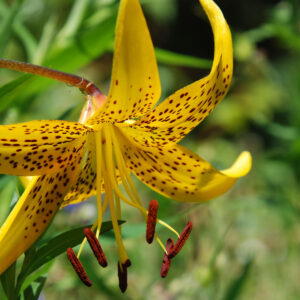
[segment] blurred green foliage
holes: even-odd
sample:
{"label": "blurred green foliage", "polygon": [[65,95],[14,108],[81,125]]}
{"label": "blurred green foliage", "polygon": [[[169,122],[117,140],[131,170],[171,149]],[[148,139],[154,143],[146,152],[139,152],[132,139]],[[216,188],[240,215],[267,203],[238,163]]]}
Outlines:
{"label": "blurred green foliage", "polygon": [[[300,5],[298,0],[219,1],[218,2],[232,30],[235,54],[235,68],[233,84],[227,97],[204,122],[181,142],[219,168],[227,168],[242,149],[250,150],[253,155],[253,170],[225,195],[211,202],[199,205],[189,205],[173,202],[153,193],[137,181],[137,186],[146,205],[153,197],[160,201],[159,216],[180,231],[188,218],[194,222],[192,237],[178,258],[173,262],[167,279],[161,279],[159,275],[163,253],[158,245],[146,245],[144,236],[145,226],[137,212],[125,207],[123,231],[126,245],[133,265],[129,270],[129,287],[122,299],[201,299],[205,300],[264,299],[299,299],[300,223],[299,184],[300,166]],[[118,3],[113,0],[14,0],[8,1],[0,0],[0,56],[40,64],[68,72],[72,72],[94,81],[104,92],[108,91],[112,60],[113,35]],[[212,34],[203,12],[196,0],[143,0],[142,2],[157,52],[164,97],[181,87],[207,74],[213,51]],[[0,69],[0,117],[3,124],[35,119],[58,119],[76,120],[85,98],[77,89],[45,79]],[[88,250],[83,252],[82,260],[94,285],[90,290],[81,284],[63,254],[42,273],[48,278],[40,299],[121,299],[116,273],[117,254],[113,236],[108,234],[101,240],[111,266],[101,270]],[[47,233],[48,239],[59,232],[93,222],[96,214],[95,203],[91,200],[79,206],[59,212]],[[8,214],[11,201],[18,199],[14,177],[0,176],[0,224]],[[164,240],[169,237],[169,232],[161,228],[160,234]]]}

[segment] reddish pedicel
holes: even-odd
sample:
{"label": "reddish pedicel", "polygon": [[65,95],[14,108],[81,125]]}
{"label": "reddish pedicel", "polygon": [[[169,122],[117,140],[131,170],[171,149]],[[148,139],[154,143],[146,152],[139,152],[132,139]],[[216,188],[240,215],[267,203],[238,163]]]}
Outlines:
{"label": "reddish pedicel", "polygon": [[168,258],[171,259],[175,257],[181,250],[188,238],[191,232],[192,228],[192,223],[190,222],[188,222],[186,226],[180,236],[173,248],[171,250],[169,254],[168,253]]}
{"label": "reddish pedicel", "polygon": [[106,257],[98,240],[96,236],[93,231],[89,228],[85,228],[84,231],[84,233],[88,241],[91,248],[99,263],[102,267],[106,267],[108,264]]}
{"label": "reddish pedicel", "polygon": [[78,276],[85,285],[89,287],[93,284],[92,283],[88,277],[81,263],[77,257],[76,256],[72,248],[68,248],[67,251],[67,256],[73,267]]}
{"label": "reddish pedicel", "polygon": [[157,214],[159,205],[157,201],[155,200],[151,200],[149,204],[147,221],[146,238],[147,241],[150,245],[152,242],[154,237],[156,224],[157,218]]}
{"label": "reddish pedicel", "polygon": [[170,251],[174,246],[173,238],[172,240],[171,238],[167,240],[166,247],[167,253],[164,254],[164,257],[162,262],[161,271],[161,277],[164,278],[166,277],[170,268],[171,260],[168,256],[169,251]]}

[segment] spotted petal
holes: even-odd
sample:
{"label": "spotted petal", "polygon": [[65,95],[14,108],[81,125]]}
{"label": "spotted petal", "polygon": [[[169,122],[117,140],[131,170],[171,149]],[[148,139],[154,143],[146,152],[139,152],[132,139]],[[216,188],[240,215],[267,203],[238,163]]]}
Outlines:
{"label": "spotted petal", "polygon": [[84,152],[84,148],[78,152],[74,154],[74,160],[66,165],[63,169],[56,173],[34,177],[5,222],[0,229],[0,274],[4,271],[23,253],[39,238],[46,228],[57,210],[65,194],[76,178]]}
{"label": "spotted petal", "polygon": [[225,96],[229,88],[232,76],[233,64],[232,42],[230,30],[225,20],[221,11],[213,1],[209,0],[199,0],[207,14],[213,30],[215,47],[213,65],[210,74],[204,78],[179,90],[162,102],[159,106],[136,122],[135,127],[143,128],[143,130],[151,132],[157,136],[164,136],[168,140],[172,142],[177,142],[204,119]]}
{"label": "spotted petal", "polygon": [[122,143],[123,151],[129,168],[137,177],[152,189],[162,194],[167,197],[180,201],[189,202],[199,202],[208,200],[218,196],[224,193],[231,188],[238,178],[247,174],[251,167],[251,155],[247,152],[243,152],[238,158],[231,168],[224,171],[219,171],[203,159],[196,154],[179,145],[165,146],[156,142],[155,147],[149,144],[145,144],[139,140],[139,136],[130,137],[126,130],[121,129],[119,132],[119,139]]}
{"label": "spotted petal", "polygon": [[81,150],[85,146],[87,135],[91,130],[83,125],[76,123],[64,121],[33,121],[29,122],[10,125],[0,125],[0,173],[20,176],[25,175],[31,176],[34,175],[42,175],[56,172],[62,169],[75,158],[75,154]]}
{"label": "spotted petal", "polygon": [[102,121],[120,121],[141,116],[150,111],[159,98],[161,90],[159,77],[155,55],[153,46],[144,16],[138,0],[121,0],[115,34],[115,45],[113,66],[111,84],[108,98],[102,108],[88,123],[92,125],[98,124]]}

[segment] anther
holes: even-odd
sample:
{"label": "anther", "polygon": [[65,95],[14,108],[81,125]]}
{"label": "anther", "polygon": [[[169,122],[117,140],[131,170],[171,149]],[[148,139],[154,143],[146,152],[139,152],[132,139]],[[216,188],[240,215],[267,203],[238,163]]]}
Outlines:
{"label": "anther", "polygon": [[159,205],[157,201],[155,200],[151,200],[149,204],[147,220],[146,235],[146,239],[149,244],[151,244],[153,240],[155,234],[155,230],[157,218],[157,214]]}
{"label": "anther", "polygon": [[123,265],[122,263],[122,267],[120,262],[118,262],[118,273],[119,283],[119,287],[122,293],[124,293],[126,291],[127,287],[127,268],[124,263]]}
{"label": "anther", "polygon": [[188,222],[180,236],[173,248],[171,250],[169,254],[168,253],[168,258],[171,259],[175,257],[181,250],[187,240],[188,239],[192,229],[192,223],[190,222]]}
{"label": "anther", "polygon": [[171,238],[167,240],[166,247],[167,253],[165,253],[164,256],[162,263],[161,270],[161,277],[164,278],[166,277],[170,268],[171,260],[171,258],[169,258],[167,252],[168,253],[174,246],[173,238],[172,240]]}
{"label": "anther", "polygon": [[75,271],[80,279],[86,286],[90,287],[92,284],[92,283],[88,277],[81,263],[77,257],[76,256],[72,248],[68,248],[67,251],[67,256]]}
{"label": "anther", "polygon": [[131,262],[130,259],[126,259],[126,260],[122,265],[126,267],[127,268],[131,266]]}
{"label": "anther", "polygon": [[99,264],[103,267],[106,267],[108,264],[106,257],[98,240],[96,236],[93,231],[89,228],[85,228],[84,231],[84,233],[86,237],[93,252],[97,259]]}

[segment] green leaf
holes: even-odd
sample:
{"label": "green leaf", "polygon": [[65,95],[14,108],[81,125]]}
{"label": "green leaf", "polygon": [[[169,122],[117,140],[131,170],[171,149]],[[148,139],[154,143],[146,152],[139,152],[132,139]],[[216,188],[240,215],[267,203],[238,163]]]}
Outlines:
{"label": "green leaf", "polygon": [[11,300],[15,300],[16,293],[15,286],[16,265],[16,263],[13,263],[0,277],[1,283],[5,293],[6,294],[8,299]]}
{"label": "green leaf", "polygon": [[35,299],[33,289],[31,285],[30,285],[24,290],[23,297],[24,295],[24,300],[33,300]]}
{"label": "green leaf", "polygon": [[12,198],[15,191],[15,185],[14,178],[10,176],[3,176],[0,180],[0,225],[3,223],[9,212]]}
{"label": "green leaf", "polygon": [[[81,243],[84,237],[83,229],[87,227],[92,227],[89,225],[70,230],[59,235],[44,243],[37,249],[35,254],[28,264],[29,264],[26,273],[29,274],[36,270],[43,265],[53,259],[57,256],[65,252],[70,247],[74,247]],[[102,223],[101,234],[108,231],[112,229],[112,221]],[[119,225],[125,222],[123,221],[119,221]]]}
{"label": "green leaf", "polygon": [[32,79],[35,77],[32,75],[26,74],[0,87],[0,113],[10,105],[12,101],[17,98],[19,94],[21,94],[25,87],[29,85],[30,87],[30,79]]}
{"label": "green leaf", "polygon": [[192,56],[177,53],[163,49],[157,48],[155,48],[155,51],[158,62],[170,65],[186,67],[210,69],[212,65],[212,61],[210,60],[199,58]]}
{"label": "green leaf", "polygon": [[30,285],[34,282],[38,280],[40,278],[44,278],[43,275],[45,275],[49,271],[52,266],[54,262],[54,260],[52,260],[44,265],[38,270],[35,272],[34,272],[28,276],[27,276],[22,285],[20,289],[20,293],[21,293]]}
{"label": "green leaf", "polygon": [[47,278],[48,277],[40,277],[35,281],[39,283],[39,285],[35,293],[35,295],[34,300],[38,300],[40,293],[41,293],[44,286],[46,282]]}
{"label": "green leaf", "polygon": [[[63,48],[54,47],[50,54],[45,58],[44,65],[56,69],[66,72],[72,72],[84,66],[107,51],[108,51],[108,46],[113,39],[114,29],[116,14],[113,14],[95,26],[79,33],[74,39],[70,40],[67,46]],[[5,85],[0,88],[0,112],[7,108],[13,101],[14,105],[18,105],[28,99],[34,99],[31,97],[43,91],[56,81],[27,74]]]}
{"label": "green leaf", "polygon": [[[16,18],[13,23],[12,26],[13,31],[23,44],[26,51],[26,54],[29,59],[30,63],[31,62],[35,52],[36,46],[36,41],[34,37],[28,29],[24,26],[19,18]],[[10,10],[7,6],[3,1],[0,1],[0,14],[1,18],[3,18],[8,15]]]}
{"label": "green leaf", "polygon": [[0,46],[0,57],[3,57],[3,55],[7,46],[12,33],[13,24],[23,2],[23,0],[17,0],[13,2],[11,7],[7,14],[5,16],[1,24],[0,29],[0,37],[1,41]]}
{"label": "green leaf", "polygon": [[246,281],[250,273],[251,268],[253,264],[254,259],[250,259],[244,266],[242,272],[240,276],[236,278],[237,279],[233,281],[228,288],[223,299],[226,300],[233,300],[238,299],[238,295],[239,296]]}
{"label": "green leaf", "polygon": [[63,43],[69,38],[75,35],[78,31],[86,13],[88,7],[90,3],[90,0],[76,0],[74,3],[70,12],[67,20],[57,35],[57,41],[61,43]]}

